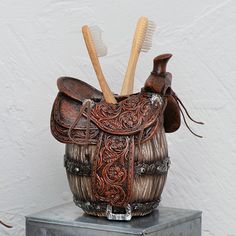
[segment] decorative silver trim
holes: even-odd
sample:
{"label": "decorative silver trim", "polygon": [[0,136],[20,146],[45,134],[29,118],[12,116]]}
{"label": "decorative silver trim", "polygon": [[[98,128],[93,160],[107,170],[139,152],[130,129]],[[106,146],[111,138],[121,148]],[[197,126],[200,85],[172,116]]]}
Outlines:
{"label": "decorative silver trim", "polygon": [[130,221],[132,217],[131,212],[131,207],[129,203],[125,208],[126,213],[124,214],[119,214],[113,213],[113,207],[111,205],[107,205],[106,214],[108,220],[125,221]]}
{"label": "decorative silver trim", "polygon": [[159,105],[157,104],[162,105],[163,100],[161,96],[158,94],[152,94],[151,98],[150,99],[151,104],[155,106],[157,106]]}
{"label": "decorative silver trim", "polygon": [[[139,176],[144,175],[163,175],[167,174],[167,172],[170,166],[170,159],[171,158],[167,157],[161,161],[157,161],[149,163],[145,163],[135,162],[134,165],[134,174]],[[67,172],[74,175],[83,176],[91,176],[91,164],[87,162],[87,163],[76,160],[74,160],[66,155],[64,157],[64,168],[65,166]]]}
{"label": "decorative silver trim", "polygon": [[64,157],[64,167],[67,169],[65,170],[71,174],[81,176],[91,176],[91,164],[87,162],[87,163],[76,160],[74,160],[70,158],[66,155]]}
{"label": "decorative silver trim", "polygon": [[94,107],[95,106],[95,102],[93,100],[89,99],[84,99],[82,105],[85,105],[88,101],[90,103],[90,107]]}
{"label": "decorative silver trim", "polygon": [[166,174],[170,166],[170,160],[168,157],[161,161],[157,161],[152,163],[136,163],[134,169],[135,167],[135,174],[138,175],[161,175]]}
{"label": "decorative silver trim", "polygon": [[[83,201],[79,200],[74,197],[74,201],[75,205],[81,208],[86,212],[89,214],[90,212],[107,213],[106,215],[111,214],[116,214],[122,215],[124,214],[124,208],[121,207],[109,206],[108,205],[106,202],[95,202]],[[135,202],[129,204],[130,208],[125,209],[126,210],[126,214],[130,212],[135,214],[137,212],[149,213],[150,212],[158,206],[160,202],[160,199],[156,199],[158,200],[143,203]],[[120,215],[118,218],[121,217]]]}

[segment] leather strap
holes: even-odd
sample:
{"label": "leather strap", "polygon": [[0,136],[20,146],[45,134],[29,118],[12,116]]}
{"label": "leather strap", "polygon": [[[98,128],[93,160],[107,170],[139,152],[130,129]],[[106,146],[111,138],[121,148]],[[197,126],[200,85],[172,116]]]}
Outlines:
{"label": "leather strap", "polygon": [[126,136],[110,135],[102,132],[100,137],[94,160],[92,172],[92,187],[94,195],[98,201],[108,202],[107,203],[113,206],[126,206],[128,203],[130,198],[133,181],[134,166],[134,136]]}

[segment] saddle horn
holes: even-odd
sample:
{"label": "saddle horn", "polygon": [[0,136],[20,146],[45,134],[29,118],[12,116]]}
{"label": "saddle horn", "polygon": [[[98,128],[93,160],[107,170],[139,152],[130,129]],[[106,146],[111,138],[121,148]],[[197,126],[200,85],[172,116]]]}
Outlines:
{"label": "saddle horn", "polygon": [[166,71],[167,64],[169,60],[172,56],[172,54],[163,54],[154,58],[153,63],[153,69],[150,75],[146,81],[144,87],[144,91],[149,92],[157,93],[165,96],[167,100],[166,99],[167,103],[164,113],[164,124],[165,132],[168,133],[175,132],[180,126],[181,121],[180,116],[180,109],[178,103],[174,97],[174,93],[172,89],[171,88],[172,74]]}
{"label": "saddle horn", "polygon": [[163,54],[154,58],[153,63],[153,69],[150,75],[146,81],[144,87],[144,91],[159,93],[164,95],[171,86],[172,77],[171,73],[167,72],[166,71],[167,64],[169,60],[172,56],[172,54]]}

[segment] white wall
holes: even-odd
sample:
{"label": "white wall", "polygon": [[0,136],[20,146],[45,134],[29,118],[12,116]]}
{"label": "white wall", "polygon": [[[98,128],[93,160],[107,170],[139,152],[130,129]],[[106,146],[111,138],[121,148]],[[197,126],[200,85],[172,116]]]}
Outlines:
{"label": "white wall", "polygon": [[236,139],[235,102],[236,92],[236,1],[209,0],[195,1],[186,0],[170,1],[153,0],[139,1],[123,0],[118,1],[64,0],[0,0],[0,131],[0,218],[15,227],[8,231],[0,225],[0,235],[24,235],[24,216],[31,213],[71,200],[71,195],[68,187],[63,164],[64,147],[51,136],[49,128],[49,120],[51,107],[57,92],[56,78],[62,75],[78,77],[98,87],[96,79],[86,52],[81,33],[81,25],[86,24],[97,24],[105,31],[104,39],[109,49],[109,55],[101,60],[105,75],[113,91],[119,93],[126,67],[135,24],[139,16],[147,15],[157,23],[157,29],[152,50],[148,53],[141,55],[138,66],[136,80],[136,92],[142,87],[152,67],[152,58],[161,53],[170,52],[174,55],[169,64],[169,69],[173,74],[173,87],[194,117],[206,123],[204,127],[194,127],[195,131],[205,136],[203,140],[197,139],[189,133],[184,125],[178,132],[168,135],[169,147],[172,164],[162,200],[162,206],[198,209],[203,211],[203,236],[229,236],[236,235],[236,199],[236,148],[234,144]]}

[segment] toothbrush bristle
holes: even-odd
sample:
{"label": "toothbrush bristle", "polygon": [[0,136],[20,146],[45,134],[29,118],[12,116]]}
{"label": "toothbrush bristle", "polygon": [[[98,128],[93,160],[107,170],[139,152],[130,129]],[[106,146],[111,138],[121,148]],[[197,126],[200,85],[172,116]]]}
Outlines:
{"label": "toothbrush bristle", "polygon": [[90,26],[89,28],[90,32],[94,45],[96,52],[98,57],[102,57],[106,55],[107,55],[107,48],[102,39],[102,32],[103,32],[98,26],[94,25],[95,26]]}
{"label": "toothbrush bristle", "polygon": [[148,20],[148,22],[146,32],[144,38],[144,40],[142,44],[141,50],[142,52],[146,52],[149,51],[152,46],[152,40],[154,32],[155,32],[156,26],[155,22]]}

